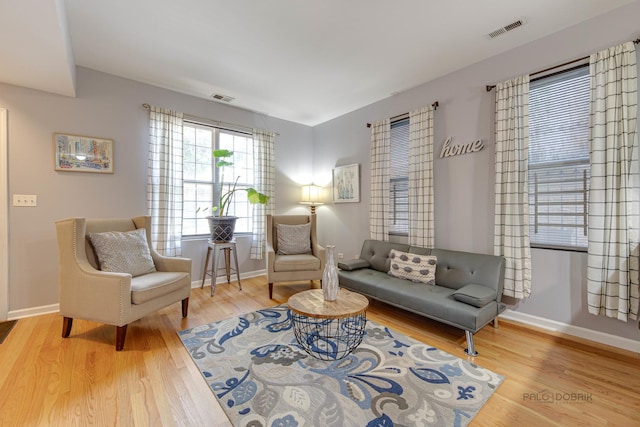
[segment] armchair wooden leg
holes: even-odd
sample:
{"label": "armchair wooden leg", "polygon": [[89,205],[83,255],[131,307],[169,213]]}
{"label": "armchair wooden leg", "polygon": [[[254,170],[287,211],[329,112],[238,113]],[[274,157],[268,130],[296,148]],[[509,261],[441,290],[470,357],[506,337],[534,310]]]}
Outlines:
{"label": "armchair wooden leg", "polygon": [[273,289],[273,283],[269,283],[269,298],[272,299]]}
{"label": "armchair wooden leg", "polygon": [[189,298],[186,298],[182,300],[182,317],[185,318],[187,317],[188,313]]}
{"label": "armchair wooden leg", "polygon": [[116,351],[120,351],[123,349],[126,336],[127,328],[128,324],[123,326],[117,326],[116,329]]}
{"label": "armchair wooden leg", "polygon": [[73,318],[67,317],[63,317],[62,337],[65,338],[69,337],[71,331],[73,320]]}

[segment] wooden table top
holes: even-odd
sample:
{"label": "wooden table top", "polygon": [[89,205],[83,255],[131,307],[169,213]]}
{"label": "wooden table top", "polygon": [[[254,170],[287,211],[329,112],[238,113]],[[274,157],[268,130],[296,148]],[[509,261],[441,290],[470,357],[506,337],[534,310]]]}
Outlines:
{"label": "wooden table top", "polygon": [[330,319],[350,317],[364,313],[369,305],[368,299],[363,295],[340,288],[336,301],[324,301],[322,289],[313,289],[297,293],[289,298],[288,303],[289,308],[295,313],[309,317]]}

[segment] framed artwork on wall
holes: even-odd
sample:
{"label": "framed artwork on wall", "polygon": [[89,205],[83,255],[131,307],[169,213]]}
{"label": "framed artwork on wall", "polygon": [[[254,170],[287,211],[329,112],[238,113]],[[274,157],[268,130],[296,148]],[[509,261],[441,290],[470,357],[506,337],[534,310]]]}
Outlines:
{"label": "framed artwork on wall", "polygon": [[359,191],[359,164],[353,164],[344,166],[333,168],[333,202],[335,203],[360,202]]}
{"label": "framed artwork on wall", "polygon": [[114,169],[113,152],[113,140],[109,139],[61,133],[53,133],[55,157],[54,155],[54,170],[59,171],[85,172],[100,173],[113,173]]}

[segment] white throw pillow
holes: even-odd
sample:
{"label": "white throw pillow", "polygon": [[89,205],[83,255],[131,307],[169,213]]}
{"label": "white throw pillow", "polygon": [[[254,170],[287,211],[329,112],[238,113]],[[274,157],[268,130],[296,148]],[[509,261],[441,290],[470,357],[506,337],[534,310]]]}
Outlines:
{"label": "white throw pillow", "polygon": [[391,262],[388,274],[395,277],[428,284],[435,285],[435,276],[437,257],[429,255],[421,255],[399,251],[392,248],[389,255]]}
{"label": "white throw pillow", "polygon": [[88,234],[94,249],[101,271],[128,273],[135,277],[144,274],[156,271],[155,265],[151,256],[147,241],[145,229],[139,229],[127,232],[112,232],[94,233]]}
{"label": "white throw pillow", "polygon": [[311,253],[310,232],[311,223],[305,223],[307,224],[298,225],[276,224],[277,242],[277,253],[284,255],[304,254]]}

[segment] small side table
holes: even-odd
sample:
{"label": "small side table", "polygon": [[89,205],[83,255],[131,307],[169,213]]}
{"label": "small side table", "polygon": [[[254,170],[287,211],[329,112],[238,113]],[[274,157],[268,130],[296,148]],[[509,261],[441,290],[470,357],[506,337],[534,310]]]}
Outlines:
{"label": "small side table", "polygon": [[[211,277],[211,296],[214,295],[216,283],[218,267],[218,255],[221,250],[223,250],[225,255],[225,264],[227,283],[230,283],[231,274],[231,270],[235,271],[239,288],[239,290],[242,290],[241,282],[240,280],[238,263],[236,245],[235,239],[228,242],[219,242],[209,241],[208,244],[201,286],[202,289],[207,275]],[[211,271],[207,271],[209,259],[213,251]],[[233,254],[235,268],[231,268],[231,254]]]}
{"label": "small side table", "polygon": [[365,296],[340,288],[336,301],[324,301],[322,290],[314,289],[298,293],[289,298],[288,305],[291,312],[294,332],[297,342],[307,353],[316,358],[327,361],[342,359],[356,349],[363,339],[366,323],[366,312],[369,302]]}

